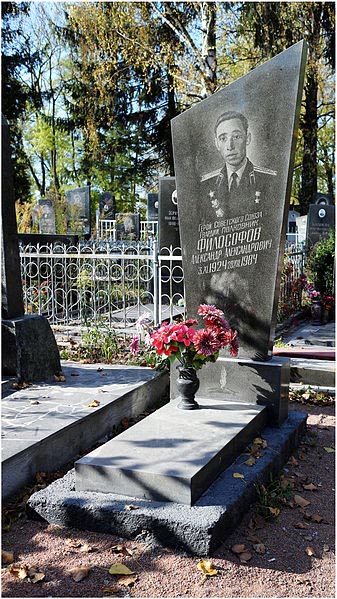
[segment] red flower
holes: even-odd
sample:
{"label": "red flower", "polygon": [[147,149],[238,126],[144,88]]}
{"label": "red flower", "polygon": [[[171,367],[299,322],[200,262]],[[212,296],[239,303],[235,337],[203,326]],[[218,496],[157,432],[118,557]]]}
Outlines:
{"label": "red flower", "polygon": [[229,325],[228,321],[226,320],[221,316],[220,315],[211,313],[211,314],[206,315],[204,318],[205,323],[207,327],[218,328],[222,328],[226,330],[230,328]]}
{"label": "red flower", "polygon": [[232,334],[232,338],[230,342],[230,353],[232,356],[233,357],[237,357],[238,355],[238,351],[239,345],[237,335],[237,331],[236,331]]}
{"label": "red flower", "polygon": [[210,329],[201,329],[195,333],[194,340],[194,345],[197,353],[206,356],[210,356],[215,354],[220,348],[220,344],[217,335],[215,331]]}
{"label": "red flower", "polygon": [[222,311],[216,308],[216,306],[212,305],[204,304],[200,304],[198,310],[198,314],[204,317],[209,315],[212,314],[220,316],[224,315]]}

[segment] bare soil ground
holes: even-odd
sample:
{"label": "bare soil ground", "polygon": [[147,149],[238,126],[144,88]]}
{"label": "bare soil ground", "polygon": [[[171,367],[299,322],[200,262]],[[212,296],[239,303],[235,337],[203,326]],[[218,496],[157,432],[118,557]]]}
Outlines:
{"label": "bare soil ground", "polygon": [[[261,498],[260,503],[252,506],[237,529],[222,545],[211,559],[216,574],[206,576],[196,567],[201,559],[180,552],[107,535],[62,528],[43,522],[28,521],[24,515],[12,523],[3,533],[2,549],[13,554],[14,563],[2,568],[2,597],[104,597],[112,596],[127,597],[243,597],[335,597],[334,463],[335,429],[334,406],[305,406],[293,401],[289,408],[309,412],[307,435],[286,466],[284,475],[288,485],[288,496],[282,498],[280,514],[268,521],[257,516],[263,502],[267,507],[277,498],[278,490],[274,490],[274,498],[267,493]],[[127,566],[133,573],[125,576],[109,574],[110,566],[118,563]],[[27,578],[28,568],[33,566],[45,576],[35,583],[33,574]],[[76,582],[71,568],[87,568],[83,579]]]}

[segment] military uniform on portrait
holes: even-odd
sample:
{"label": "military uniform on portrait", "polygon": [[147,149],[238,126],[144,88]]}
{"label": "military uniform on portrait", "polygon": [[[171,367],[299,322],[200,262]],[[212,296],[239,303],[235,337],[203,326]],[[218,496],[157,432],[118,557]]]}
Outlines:
{"label": "military uniform on portrait", "polygon": [[256,166],[247,158],[247,163],[241,177],[235,190],[232,190],[228,177],[226,165],[222,168],[202,176],[200,183],[202,204],[207,205],[207,211],[209,215],[209,204],[214,210],[214,216],[218,218],[227,218],[238,214],[242,214],[246,211],[253,211],[268,207],[273,197],[273,187],[275,183],[277,172],[270,169]]}

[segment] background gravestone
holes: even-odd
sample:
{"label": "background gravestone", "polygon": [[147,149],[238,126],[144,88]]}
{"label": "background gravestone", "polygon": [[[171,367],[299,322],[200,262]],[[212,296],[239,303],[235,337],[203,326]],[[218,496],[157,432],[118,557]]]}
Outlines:
{"label": "background gravestone", "polygon": [[122,241],[135,241],[139,240],[140,234],[140,215],[133,213],[117,213],[115,218],[116,220],[116,239]]}
{"label": "background gravestone", "polygon": [[165,261],[164,258],[171,246],[174,254],[176,249],[181,247],[179,227],[176,186],[175,177],[163,177],[159,179],[159,213],[158,217],[159,229],[159,250],[162,256],[161,265],[161,291],[163,303],[167,303],[169,298],[173,298],[174,303],[183,296],[184,291],[183,284],[183,273],[182,266],[180,262]]}
{"label": "background gravestone", "polygon": [[[239,356],[256,360],[265,360],[271,358],[276,320],[278,297],[283,259],[296,139],[296,133],[302,93],[306,52],[303,41],[293,46],[172,120],[172,129],[185,286],[187,315],[195,317],[199,303],[213,304],[222,309],[232,325],[239,330],[240,350]],[[249,180],[249,190],[237,201],[226,200],[224,161],[215,144],[215,126],[218,118],[227,111],[238,111],[247,118],[249,127],[247,139],[247,156],[255,166]]]}
{"label": "background gravestone", "polygon": [[172,244],[172,248],[181,247],[180,240],[177,198],[175,177],[163,177],[159,179],[159,245],[160,249],[164,247],[169,248]]}
{"label": "background gravestone", "polygon": [[152,220],[158,220],[158,204],[159,198],[158,193],[148,193],[147,204],[147,219],[151,221]]}
{"label": "background gravestone", "polygon": [[56,229],[55,226],[55,213],[54,204],[53,200],[49,199],[42,199],[44,200],[39,200],[38,204],[39,208],[39,233],[44,234],[55,234]]}
{"label": "background gravestone", "polygon": [[82,187],[66,191],[67,217],[67,233],[82,235],[89,237],[91,233],[90,214],[90,186],[84,186]]}
{"label": "background gravestone", "polygon": [[319,192],[318,191],[315,195],[315,199],[314,203],[317,204],[326,204],[330,205],[333,204],[333,198],[332,194],[326,194]]}
{"label": "background gravestone", "polygon": [[1,265],[2,295],[2,369],[3,375],[16,375],[19,381],[34,381],[45,380],[51,375],[58,374],[61,370],[59,354],[55,339],[48,321],[42,316],[30,316],[24,315],[24,310],[17,229],[15,213],[15,199],[8,127],[6,121],[2,115],[2,240],[2,261]]}
{"label": "background gravestone", "polygon": [[99,197],[99,218],[102,220],[114,220],[115,218],[116,208],[115,195],[109,192],[103,192]]}
{"label": "background gravestone", "polygon": [[307,247],[310,248],[319,241],[328,237],[331,231],[335,226],[335,206],[321,203],[309,205],[309,208],[307,224]]}
{"label": "background gravestone", "polygon": [[307,221],[308,217],[307,215],[303,215],[296,218],[297,236],[297,240],[298,244],[300,244],[306,242],[307,234]]}

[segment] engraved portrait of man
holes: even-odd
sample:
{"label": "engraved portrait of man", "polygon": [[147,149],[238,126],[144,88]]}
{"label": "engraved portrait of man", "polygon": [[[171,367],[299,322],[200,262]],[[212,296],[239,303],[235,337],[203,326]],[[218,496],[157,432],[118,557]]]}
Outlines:
{"label": "engraved portrait of man", "polygon": [[254,165],[247,155],[252,138],[247,118],[242,113],[234,111],[228,111],[221,114],[216,121],[214,129],[214,136],[215,146],[224,162],[223,166],[215,171],[206,174],[201,177],[201,185],[203,200],[208,201],[214,210],[214,215],[219,218],[227,217],[232,206],[240,204],[241,208],[259,208],[270,195],[270,190],[275,181],[277,172],[267,168]]}

